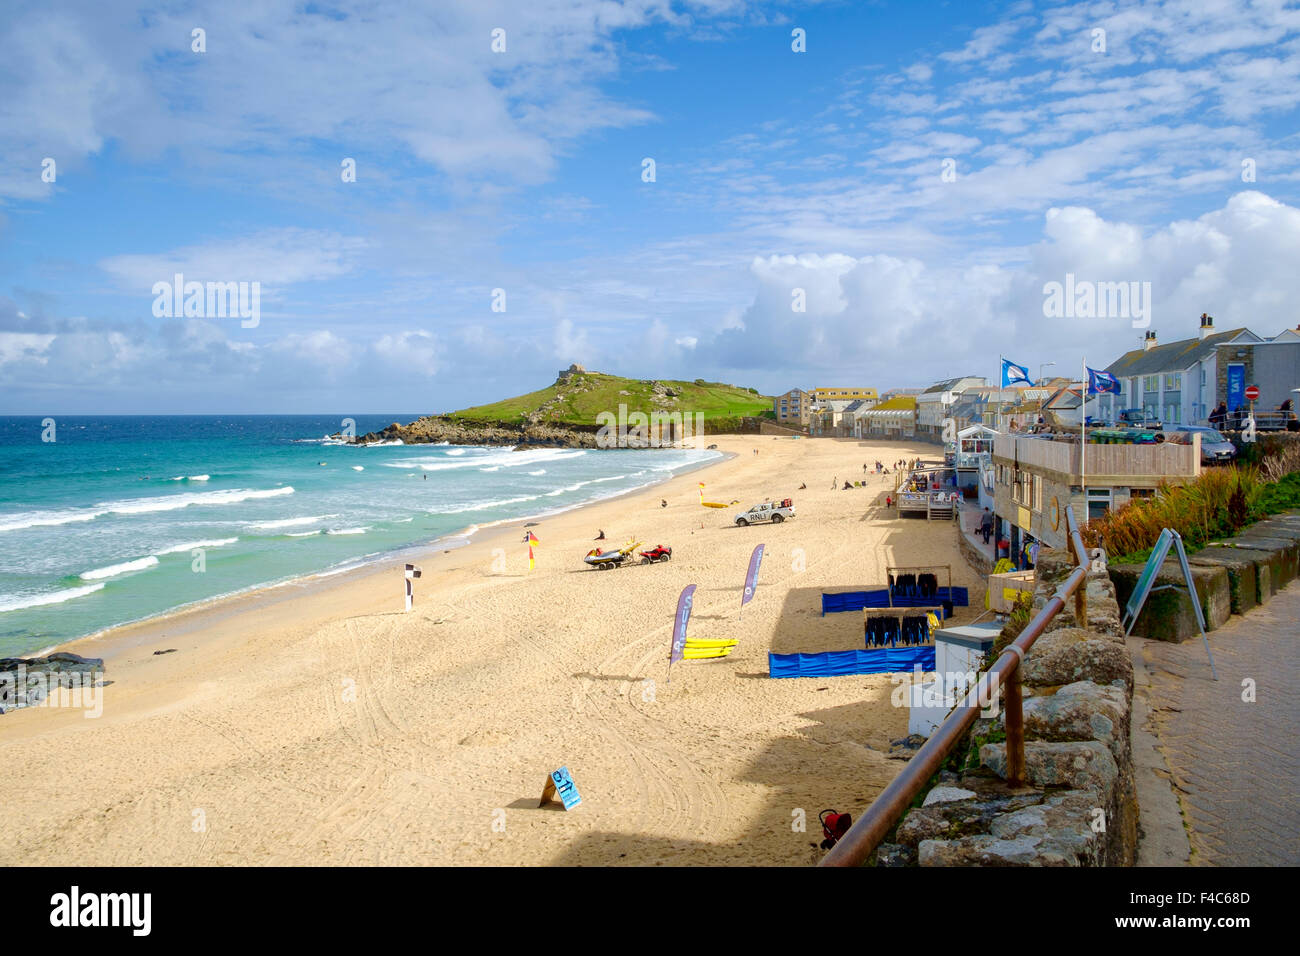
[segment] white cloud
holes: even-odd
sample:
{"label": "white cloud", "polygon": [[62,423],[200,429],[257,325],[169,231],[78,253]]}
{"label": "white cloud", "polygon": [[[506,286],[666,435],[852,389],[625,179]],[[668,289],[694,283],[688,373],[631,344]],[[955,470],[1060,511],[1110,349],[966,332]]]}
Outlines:
{"label": "white cloud", "polygon": [[[701,343],[697,351],[718,366],[736,369],[785,370],[793,382],[818,372],[856,375],[856,379],[916,385],[957,374],[982,374],[995,364],[999,350],[1025,362],[1054,361],[1068,369],[1085,355],[1094,363],[1107,363],[1134,346],[1138,336],[1129,319],[1049,320],[1043,316],[1043,285],[1072,273],[1080,280],[1152,282],[1154,327],[1165,341],[1195,336],[1200,312],[1210,312],[1221,330],[1242,325],[1269,336],[1300,322],[1300,209],[1248,190],[1233,196],[1222,208],[1152,230],[1103,218],[1087,207],[1052,208],[1044,215],[1041,238],[1020,262],[1000,265],[954,262],[938,254],[925,259],[875,255],[856,257],[840,254],[767,257],[752,262],[753,300],[741,322]],[[791,289],[807,289],[807,313],[791,312]]]}
{"label": "white cloud", "polygon": [[170,281],[175,273],[183,273],[188,281],[259,281],[271,286],[284,286],[301,282],[333,278],[346,274],[354,267],[356,259],[367,247],[366,240],[324,231],[286,228],[262,231],[245,237],[218,240],[155,254],[135,254],[112,256],[100,262],[99,266],[129,289],[149,290],[156,281]]}

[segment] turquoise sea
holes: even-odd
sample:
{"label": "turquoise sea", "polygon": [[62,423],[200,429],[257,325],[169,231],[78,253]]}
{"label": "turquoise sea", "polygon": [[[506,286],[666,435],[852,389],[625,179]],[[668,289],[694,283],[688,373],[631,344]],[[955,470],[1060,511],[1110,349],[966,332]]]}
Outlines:
{"label": "turquoise sea", "polygon": [[[112,626],[143,619],[190,603],[294,578],[349,569],[408,547],[439,541],[440,548],[462,545],[474,531],[489,524],[550,513],[650,485],[720,456],[707,450],[595,450],[387,444],[362,447],[335,443],[323,437],[340,430],[342,416],[55,417],[53,438],[37,416],[0,418],[0,657],[31,653]],[[355,416],[357,435],[416,418],[414,414]]]}

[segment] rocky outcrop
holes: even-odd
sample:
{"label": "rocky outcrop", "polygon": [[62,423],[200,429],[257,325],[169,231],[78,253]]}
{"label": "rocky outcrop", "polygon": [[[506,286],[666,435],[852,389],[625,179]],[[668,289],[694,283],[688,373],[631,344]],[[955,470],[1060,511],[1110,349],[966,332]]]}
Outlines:
{"label": "rocky outcrop", "polygon": [[33,658],[0,658],[0,714],[19,708],[38,704],[55,688],[75,689],[88,687],[102,680],[104,671],[103,659],[85,658],[67,652],[57,652],[45,657]]}
{"label": "rocky outcrop", "polygon": [[358,445],[399,440],[406,444],[439,443],[445,442],[455,445],[504,445],[585,448],[599,448],[597,437],[599,426],[557,424],[538,420],[520,423],[482,421],[443,416],[427,416],[405,425],[394,422],[380,432],[372,432],[354,439]]}

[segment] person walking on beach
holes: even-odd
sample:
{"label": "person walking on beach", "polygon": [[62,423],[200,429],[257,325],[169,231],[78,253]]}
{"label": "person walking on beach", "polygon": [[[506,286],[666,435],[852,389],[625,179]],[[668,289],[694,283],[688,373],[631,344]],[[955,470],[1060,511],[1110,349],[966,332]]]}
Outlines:
{"label": "person walking on beach", "polygon": [[985,507],[978,526],[978,532],[982,535],[983,543],[988,544],[994,528],[993,516],[987,507]]}
{"label": "person walking on beach", "polygon": [[838,479],[836,475],[832,481],[832,490],[835,490],[838,486]]}

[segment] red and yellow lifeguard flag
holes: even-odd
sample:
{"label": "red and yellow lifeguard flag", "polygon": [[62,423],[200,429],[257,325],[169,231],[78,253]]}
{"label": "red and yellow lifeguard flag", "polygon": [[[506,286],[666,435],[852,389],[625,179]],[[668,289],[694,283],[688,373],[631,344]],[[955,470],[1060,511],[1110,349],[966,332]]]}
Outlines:
{"label": "red and yellow lifeguard flag", "polygon": [[705,485],[703,482],[700,482],[698,486],[699,486],[699,491],[701,504],[705,503],[703,497],[703,492]]}
{"label": "red and yellow lifeguard flag", "polygon": [[529,560],[529,569],[532,570],[535,568],[535,562],[533,546],[540,544],[539,540],[531,531],[527,531],[527,539],[529,546],[528,554]]}

